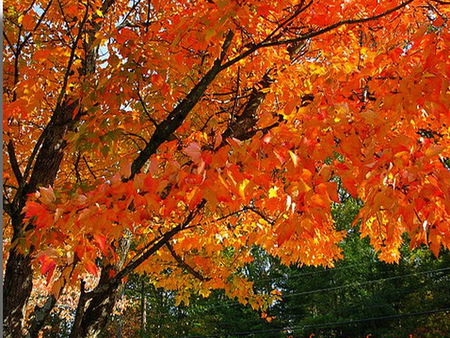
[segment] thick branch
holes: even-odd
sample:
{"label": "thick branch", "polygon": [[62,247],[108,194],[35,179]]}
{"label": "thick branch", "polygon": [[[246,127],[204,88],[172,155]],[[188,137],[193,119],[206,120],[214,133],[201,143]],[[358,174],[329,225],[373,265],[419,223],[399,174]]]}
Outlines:
{"label": "thick branch", "polygon": [[150,140],[146,146],[141,152],[137,158],[133,161],[131,169],[131,175],[127,180],[132,180],[134,176],[140,172],[142,168],[151,156],[155,153],[159,146],[167,140],[171,134],[179,128],[185,120],[187,116],[201,98],[208,87],[219,73],[224,69],[221,65],[226,56],[226,53],[230,45],[234,35],[233,31],[229,31],[223,44],[220,58],[216,59],[212,67],[204,76],[201,80],[189,93],[184,100],[182,100],[168,116],[168,117],[157,126]]}
{"label": "thick branch", "polygon": [[159,240],[155,242],[155,244],[146,251],[141,254],[141,256],[135,259],[130,262],[119,272],[115,278],[120,280],[126,276],[133,271],[158,250],[164,246],[177,234],[181,231],[185,230],[201,209],[205,206],[207,200],[203,200],[194,210],[192,210],[189,214],[184,222],[173,228],[169,231],[162,235]]}
{"label": "thick branch", "polygon": [[267,92],[267,90],[273,82],[268,73],[267,72],[257,86],[254,87],[248,101],[244,107],[242,113],[235,117],[233,117],[228,127],[224,132],[222,136],[224,140],[230,137],[236,138],[240,140],[248,139],[247,134],[253,132],[257,121],[256,113],[258,109],[263,102]]}
{"label": "thick branch", "polygon": [[9,157],[11,166],[14,174],[19,185],[23,184],[22,183],[22,174],[19,167],[16,156],[15,151],[14,144],[13,146],[12,140],[9,140],[7,147]]}

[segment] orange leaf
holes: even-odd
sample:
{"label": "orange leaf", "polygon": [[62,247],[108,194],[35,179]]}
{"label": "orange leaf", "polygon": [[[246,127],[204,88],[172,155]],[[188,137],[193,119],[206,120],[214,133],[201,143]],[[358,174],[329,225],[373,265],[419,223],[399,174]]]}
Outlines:
{"label": "orange leaf", "polygon": [[293,224],[293,222],[286,221],[279,226],[276,232],[277,234],[277,244],[280,246],[291,238],[295,231],[295,224]]}
{"label": "orange leaf", "polygon": [[94,262],[90,260],[86,260],[84,263],[84,265],[87,271],[92,274],[95,275],[97,275],[98,271],[98,267],[97,266]]}
{"label": "orange leaf", "polygon": [[99,247],[102,254],[106,255],[107,251],[107,237],[103,235],[99,234],[94,234],[93,236]]}

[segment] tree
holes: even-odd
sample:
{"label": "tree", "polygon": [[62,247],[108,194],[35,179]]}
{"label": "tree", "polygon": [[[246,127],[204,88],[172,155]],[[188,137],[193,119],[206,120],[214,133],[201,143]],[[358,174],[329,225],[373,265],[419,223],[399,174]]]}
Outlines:
{"label": "tree", "polygon": [[256,294],[239,268],[252,259],[252,245],[258,245],[287,264],[296,262],[329,266],[342,255],[338,245],[346,235],[333,225],[330,203],[340,202],[334,177],[340,177],[347,192],[365,202],[357,218],[362,220],[361,230],[386,262],[398,261],[403,232],[410,235],[412,246],[428,244],[436,255],[449,244],[450,176],[447,166],[449,154],[449,127],[448,2],[434,0],[380,1],[280,1],[268,3],[256,1],[148,1],[90,0],[8,1],[4,3],[4,194],[5,228],[4,324],[6,337],[38,334],[57,302],[73,293],[76,309],[70,336],[96,336],[104,326],[129,273],[145,271],[153,283],[168,290],[178,290],[178,301],[187,300],[191,292],[207,296],[212,289],[224,289],[228,296],[261,309],[272,303],[272,295]]}

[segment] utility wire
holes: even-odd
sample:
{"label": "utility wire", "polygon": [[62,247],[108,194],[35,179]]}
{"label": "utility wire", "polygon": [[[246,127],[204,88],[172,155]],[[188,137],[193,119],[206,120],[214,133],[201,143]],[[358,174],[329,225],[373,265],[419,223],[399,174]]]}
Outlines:
{"label": "utility wire", "polygon": [[[245,336],[257,334],[262,333],[276,333],[283,332],[287,334],[290,334],[296,331],[303,330],[309,328],[314,328],[331,327],[365,322],[370,321],[374,321],[392,319],[406,317],[416,316],[439,313],[444,312],[450,312],[450,307],[434,310],[393,315],[387,316],[365,318],[353,320],[319,324],[310,324],[299,326],[295,326],[282,328],[261,330],[247,331],[230,333],[225,335],[225,337],[240,336]],[[223,334],[215,334],[217,335],[189,336],[191,338],[223,337]]]}
{"label": "utility wire", "polygon": [[266,281],[282,279],[291,279],[295,277],[301,277],[310,275],[314,275],[320,273],[332,272],[340,270],[349,269],[355,267],[361,266],[374,267],[383,263],[384,262],[370,262],[368,263],[362,263],[343,266],[331,268],[327,268],[322,270],[316,271],[303,272],[286,275],[277,276],[260,278],[250,279],[251,282]]}
{"label": "utility wire", "polygon": [[[357,287],[369,284],[383,282],[385,281],[399,279],[409,277],[416,275],[420,275],[450,270],[450,266],[446,268],[436,269],[431,270],[412,273],[408,274],[389,277],[361,282],[351,283],[343,285],[332,287],[301,292],[284,295],[282,295],[282,299],[290,298],[291,297],[319,293],[341,289],[351,287]],[[226,303],[205,308],[209,310],[212,309],[227,307],[236,306],[242,305],[239,303],[230,302]]]}
{"label": "utility wire", "polygon": [[[378,305],[374,306],[364,307],[364,302],[360,300],[356,301],[350,301],[341,312],[353,310],[367,310],[374,309],[382,307],[387,307],[394,306],[402,304],[402,300],[393,301]],[[400,289],[395,292],[388,292],[383,295],[387,300],[393,297],[397,297],[405,295],[413,294],[413,291],[409,290]],[[443,292],[448,290],[448,286],[436,285],[428,285],[424,291],[436,291]],[[287,309],[290,311],[294,312],[298,310],[304,310],[304,307],[293,307],[289,306]],[[296,318],[304,315],[290,315],[289,318]],[[420,285],[423,286],[423,283]]]}
{"label": "utility wire", "polygon": [[450,267],[446,268],[436,269],[432,270],[419,272],[402,275],[395,276],[366,281],[346,284],[334,287],[320,289],[314,290],[295,293],[289,294],[281,297],[286,298],[295,296],[304,295],[323,292],[324,291],[328,291],[340,289],[350,287],[358,287],[364,285],[398,279],[419,275],[431,273],[436,272],[442,272],[450,269]]}

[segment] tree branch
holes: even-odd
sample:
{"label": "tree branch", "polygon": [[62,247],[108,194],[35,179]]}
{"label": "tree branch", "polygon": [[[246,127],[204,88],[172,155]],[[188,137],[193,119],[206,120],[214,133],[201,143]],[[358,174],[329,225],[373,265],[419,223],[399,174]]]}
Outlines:
{"label": "tree branch", "polygon": [[158,240],[154,242],[155,244],[146,251],[141,254],[141,256],[134,259],[127,264],[113,279],[119,280],[123,278],[133,271],[158,250],[165,245],[177,234],[181,231],[186,229],[190,223],[205,205],[207,200],[203,200],[194,210],[192,210],[189,214],[184,222],[173,228],[164,234],[165,235],[160,236]]}
{"label": "tree branch", "polygon": [[59,9],[60,9],[61,14],[66,25],[68,29],[67,28],[67,33],[71,41],[73,42],[73,36],[70,29],[70,25],[64,12],[63,5],[62,7],[61,0],[57,0]]}
{"label": "tree branch", "polygon": [[267,42],[264,40],[246,51],[240,55],[222,65],[223,70],[224,69],[229,67],[241,60],[252,54],[259,49],[273,46],[277,46],[301,42],[323,34],[345,25],[350,25],[362,23],[379,19],[405,7],[411,3],[416,0],[407,0],[401,4],[386,11],[377,15],[365,18],[359,19],[355,19],[343,20],[331,25],[313,32],[303,35],[299,37],[290,39],[282,40],[271,41]]}
{"label": "tree branch", "polygon": [[223,43],[220,57],[216,60],[211,68],[200,81],[176,107],[169,114],[166,119],[157,126],[150,140],[144,149],[140,153],[138,157],[133,162],[131,168],[131,175],[127,180],[133,179],[135,175],[139,173],[149,158],[154,154],[161,144],[165,142],[173,132],[174,132],[179,128],[186,118],[189,113],[194,107],[202,96],[208,87],[219,73],[224,69],[221,65],[226,56],[227,51],[235,34],[230,30],[227,34]]}
{"label": "tree branch", "polygon": [[19,166],[17,160],[15,152],[15,149],[11,139],[10,139],[7,145],[8,154],[13,172],[15,176],[19,186],[22,184],[23,177]]}
{"label": "tree branch", "polygon": [[95,180],[97,179],[97,177],[92,170],[85,157],[84,155],[83,158],[83,159],[86,165],[88,170]]}
{"label": "tree branch", "polygon": [[206,281],[212,279],[208,277],[206,278],[204,277],[192,267],[176,253],[170,243],[169,241],[167,244],[166,242],[166,246],[171,254],[180,266],[186,270],[196,278],[200,280],[201,281]]}
{"label": "tree branch", "polygon": [[71,72],[72,66],[75,60],[77,46],[79,42],[84,31],[83,28],[88,20],[89,8],[90,4],[89,0],[86,5],[85,3],[86,10],[84,14],[83,18],[79,25],[78,33],[72,46],[65,74],[64,75],[63,82],[56,104],[57,110],[61,105],[64,97],[66,93],[66,89],[68,84],[68,80]]}
{"label": "tree branch", "polygon": [[144,111],[148,118],[154,125],[156,127],[158,127],[158,124],[156,120],[151,117],[151,116],[142,97],[140,93],[140,90],[138,85],[137,92],[138,98]]}

